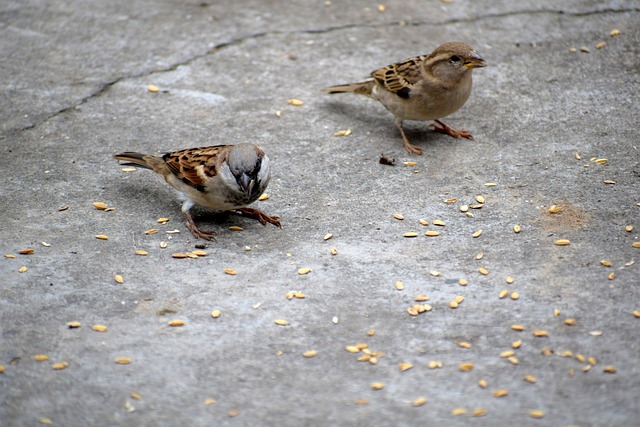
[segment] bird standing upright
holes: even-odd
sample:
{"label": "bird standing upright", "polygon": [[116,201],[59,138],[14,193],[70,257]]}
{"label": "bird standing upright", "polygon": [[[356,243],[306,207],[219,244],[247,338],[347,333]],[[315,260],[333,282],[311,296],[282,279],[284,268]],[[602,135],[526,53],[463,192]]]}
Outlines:
{"label": "bird standing upright", "polygon": [[253,144],[239,144],[237,145],[222,145],[187,149],[168,153],[160,157],[133,152],[126,152],[113,156],[118,160],[125,161],[124,165],[128,165],[150,169],[163,176],[169,185],[178,191],[183,202],[182,209],[186,216],[187,226],[195,237],[210,240],[215,232],[200,230],[196,225],[189,211],[196,204],[206,208],[223,211],[237,211],[243,215],[258,220],[264,225],[268,223],[281,227],[279,217],[266,215],[261,210],[245,207],[259,198],[266,188],[270,178],[269,159],[259,147]]}
{"label": "bird standing upright", "polygon": [[322,90],[331,94],[349,92],[370,97],[382,103],[395,117],[395,123],[399,130],[406,150],[410,153],[422,154],[422,149],[410,143],[405,134],[403,127],[403,120],[413,120],[420,121],[433,120],[441,126],[433,125],[435,131],[459,138],[474,139],[468,131],[453,129],[440,120],[461,108],[469,98],[472,86],[472,69],[486,66],[487,62],[467,44],[460,42],[448,42],[439,46],[429,55],[417,56],[379,69],[371,73],[372,80],[349,84],[332,86]]}

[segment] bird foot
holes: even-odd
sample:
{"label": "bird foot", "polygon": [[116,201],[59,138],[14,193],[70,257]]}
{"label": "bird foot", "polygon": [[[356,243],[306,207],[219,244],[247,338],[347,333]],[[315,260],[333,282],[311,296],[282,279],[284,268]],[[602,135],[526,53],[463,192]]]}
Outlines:
{"label": "bird foot", "polygon": [[463,130],[458,130],[454,129],[447,125],[443,122],[439,120],[435,120],[441,127],[434,124],[430,125],[435,132],[446,134],[451,136],[455,138],[463,138],[471,140],[475,140],[469,131]]}
{"label": "bird foot", "polygon": [[403,141],[403,145],[406,151],[411,154],[422,155],[423,150],[419,147],[412,144],[410,142],[406,136],[403,129],[402,122],[397,122],[396,125],[398,128],[400,132]]}
{"label": "bird foot", "polygon": [[201,238],[210,241],[216,239],[212,236],[217,232],[213,231],[202,230],[198,228],[190,214],[187,212],[185,212],[187,224],[186,223],[187,227],[195,238]]}
{"label": "bird foot", "polygon": [[268,223],[272,224],[278,228],[282,228],[280,221],[278,216],[269,216],[263,212],[258,209],[252,208],[241,208],[235,210],[243,216],[249,218],[258,220],[262,225],[266,225]]}

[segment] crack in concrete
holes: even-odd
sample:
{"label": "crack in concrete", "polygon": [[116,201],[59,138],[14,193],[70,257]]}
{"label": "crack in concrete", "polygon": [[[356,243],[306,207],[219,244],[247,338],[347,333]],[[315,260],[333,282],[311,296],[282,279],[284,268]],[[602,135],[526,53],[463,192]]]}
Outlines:
{"label": "crack in concrete", "polygon": [[316,34],[321,34],[352,29],[403,26],[411,26],[415,27],[427,25],[434,26],[441,26],[462,23],[475,22],[488,19],[503,18],[524,15],[555,14],[576,17],[581,17],[605,14],[619,13],[640,12],[640,8],[631,8],[621,9],[605,8],[579,12],[569,12],[549,9],[513,11],[485,15],[474,17],[453,19],[442,21],[422,21],[408,22],[404,21],[386,22],[368,24],[356,23],[334,26],[318,29],[313,29],[281,31],[277,30],[260,32],[243,36],[216,44],[204,53],[193,56],[185,60],[173,64],[165,68],[149,70],[141,73],[118,77],[104,84],[95,92],[81,99],[74,105],[56,111],[39,121],[22,128],[16,129],[0,136],[0,140],[35,128],[61,115],[74,110],[93,99],[105,94],[113,86],[123,81],[166,72],[175,71],[178,67],[190,64],[200,59],[204,58],[228,47],[239,45],[247,41],[275,35]]}

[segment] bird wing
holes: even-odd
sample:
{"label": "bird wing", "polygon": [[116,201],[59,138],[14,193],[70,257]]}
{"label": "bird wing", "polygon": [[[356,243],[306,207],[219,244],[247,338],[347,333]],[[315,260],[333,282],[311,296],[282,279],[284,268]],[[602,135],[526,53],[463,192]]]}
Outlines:
{"label": "bird wing", "polygon": [[171,172],[179,179],[186,184],[195,188],[199,191],[205,191],[205,186],[210,179],[218,174],[219,165],[226,155],[228,146],[223,145],[216,146],[192,148],[166,154],[162,157]]}
{"label": "bird wing", "polygon": [[399,63],[392,64],[374,71],[371,76],[387,90],[404,98],[408,98],[411,90],[416,83],[420,80],[422,64],[425,59],[425,56],[416,56]]}

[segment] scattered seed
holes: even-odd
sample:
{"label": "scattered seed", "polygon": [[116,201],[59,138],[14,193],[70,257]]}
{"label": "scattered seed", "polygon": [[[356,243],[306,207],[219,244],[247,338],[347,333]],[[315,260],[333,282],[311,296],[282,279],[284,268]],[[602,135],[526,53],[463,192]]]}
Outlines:
{"label": "scattered seed", "polygon": [[429,298],[427,295],[420,295],[415,298],[415,301],[420,302],[426,301],[430,299]]}
{"label": "scattered seed", "polygon": [[566,246],[570,245],[570,241],[566,239],[559,239],[554,242],[555,245],[560,246]]}
{"label": "scattered seed", "polygon": [[621,31],[618,29],[614,29],[610,32],[610,36],[613,37],[615,37],[621,34]]}
{"label": "scattered seed", "polygon": [[214,404],[217,403],[216,399],[211,398],[207,398],[206,400],[205,398],[204,404],[205,406],[209,406]]}
{"label": "scattered seed", "polygon": [[418,164],[414,161],[407,161],[403,162],[403,164],[405,167],[412,167],[417,165]]}
{"label": "scattered seed", "polygon": [[569,350],[566,350],[560,353],[559,354],[560,357],[565,357],[569,358],[574,356],[573,352]]}
{"label": "scattered seed", "polygon": [[430,270],[429,273],[432,276],[437,277],[441,276],[441,272],[434,270]]}
{"label": "scattered seed", "polygon": [[532,332],[533,335],[537,337],[548,337],[548,332],[544,330],[536,329],[535,328]]}
{"label": "scattered seed", "polygon": [[513,356],[514,356],[515,352],[512,350],[507,350],[500,353],[500,355],[501,358],[507,358]]}
{"label": "scattered seed", "polygon": [[128,357],[118,357],[114,359],[114,363],[123,365],[130,364],[132,361],[132,359]]}
{"label": "scattered seed", "polygon": [[519,293],[517,292],[512,292],[510,296],[511,299],[514,300],[518,300],[519,298]]}
{"label": "scattered seed", "polygon": [[54,422],[50,419],[45,417],[40,417],[39,419],[38,417],[38,422],[45,425],[52,425],[53,423]]}
{"label": "scattered seed", "polygon": [[324,239],[325,241],[330,239],[334,236],[333,235],[332,233],[328,233],[323,237],[323,241]]}
{"label": "scattered seed", "polygon": [[552,350],[548,348],[544,348],[541,350],[541,354],[543,354],[545,356],[552,356],[554,354],[553,350]]}
{"label": "scattered seed", "polygon": [[237,273],[237,271],[231,268],[226,268],[223,270],[225,274],[230,275],[236,275]]}
{"label": "scattered seed", "polygon": [[147,87],[147,89],[149,92],[156,93],[160,90],[159,89],[156,85],[150,84]]}
{"label": "scattered seed", "polygon": [[525,330],[524,326],[515,324],[511,326],[511,329],[515,331],[523,331]]}
{"label": "scattered seed", "polygon": [[423,219],[420,219],[419,222],[421,225],[425,226],[429,225],[429,222]]}
{"label": "scattered seed", "polygon": [[530,411],[529,412],[529,416],[533,418],[543,418],[545,414],[544,413],[543,411],[539,410],[532,410]]}
{"label": "scattered seed", "polygon": [[437,219],[433,221],[433,225],[440,226],[445,226],[445,225],[444,221]]}
{"label": "scattered seed", "polygon": [[483,204],[485,203],[485,198],[481,195],[477,195],[479,196],[475,196],[477,197],[475,198],[477,202]]}
{"label": "scattered seed", "polygon": [[298,99],[289,99],[288,102],[290,105],[295,106],[301,106],[305,103],[304,102]]}
{"label": "scattered seed", "polygon": [[18,270],[19,273],[23,273],[29,270],[28,269],[26,266],[21,266]]}
{"label": "scattered seed", "polygon": [[564,207],[556,205],[552,205],[548,210],[549,213],[553,214],[561,212],[564,210]]}
{"label": "scattered seed", "polygon": [[496,397],[503,397],[508,395],[508,390],[504,389],[498,389],[493,392],[493,396]]}
{"label": "scattered seed", "polygon": [[626,226],[625,227],[625,231],[630,232],[633,230],[633,226],[632,225],[628,225]]}
{"label": "scattered seed", "polygon": [[520,348],[522,344],[522,340],[517,340],[513,342],[512,341],[511,347],[512,345],[512,348],[516,349]]}
{"label": "scattered seed", "polygon": [[230,226],[229,229],[231,231],[244,231],[244,228],[241,227],[236,225],[232,225],[234,226]]}
{"label": "scattered seed", "polygon": [[610,280],[614,280],[615,278],[615,272],[611,272],[608,276],[609,281]]}
{"label": "scattered seed", "polygon": [[429,231],[424,232],[425,236],[432,237],[438,236],[441,234],[438,232],[433,230],[429,230]]}
{"label": "scattered seed", "polygon": [[585,363],[586,361],[586,357],[584,355],[580,354],[576,354],[575,357],[576,360],[581,363]]}
{"label": "scattered seed", "polygon": [[412,367],[413,369],[413,364],[407,362],[403,362],[398,365],[398,366],[401,372],[403,372],[411,369]]}
{"label": "scattered seed", "polygon": [[211,316],[214,318],[219,318],[221,315],[221,311],[219,310],[214,310],[211,312]]}
{"label": "scattered seed", "polygon": [[289,325],[289,322],[283,319],[277,319],[273,322],[277,325],[281,326],[285,326]]}
{"label": "scattered seed", "polygon": [[159,245],[159,247],[163,249],[168,247],[168,246],[167,242],[160,242]]}
{"label": "scattered seed", "polygon": [[81,325],[81,323],[77,321],[71,321],[66,324],[68,328],[72,329],[79,328]]}
{"label": "scattered seed", "polygon": [[634,317],[639,318],[640,318],[640,310],[634,310],[632,313]]}
{"label": "scattered seed", "polygon": [[427,366],[428,366],[429,369],[435,369],[442,368],[443,365],[441,361],[437,361],[433,360],[434,361],[429,361]]}
{"label": "scattered seed", "polygon": [[537,378],[535,376],[531,375],[527,375],[522,379],[525,381],[533,384],[537,382]]}
{"label": "scattered seed", "polygon": [[484,257],[484,253],[483,252],[479,252],[475,257],[476,260],[480,260]]}
{"label": "scattered seed", "polygon": [[468,362],[464,362],[459,365],[459,370],[463,372],[470,372],[472,369],[473,371],[474,366],[472,363]]}
{"label": "scattered seed", "polygon": [[564,324],[570,326],[574,326],[576,324],[576,320],[572,318],[569,318],[564,320]]}
{"label": "scattered seed", "polygon": [[486,380],[482,379],[481,378],[478,382],[479,387],[483,388],[481,389],[486,389],[488,386],[488,382]]}
{"label": "scattered seed", "polygon": [[608,366],[603,367],[603,372],[611,374],[615,374],[617,371],[617,370],[614,366],[610,365],[606,365]]}
{"label": "scattered seed", "polygon": [[15,255],[11,254],[5,254],[4,257],[10,259],[15,259],[16,257]]}
{"label": "scattered seed", "polygon": [[104,235],[100,234],[102,235],[96,235],[95,237],[98,239],[103,240],[107,240],[109,239],[108,236]]}
{"label": "scattered seed", "polygon": [[606,42],[605,41],[601,41],[599,42],[594,46],[598,49],[601,49],[605,47],[606,46]]}
{"label": "scattered seed", "polygon": [[425,404],[426,402],[426,398],[424,397],[419,397],[412,401],[412,405],[415,407],[419,407]]}
{"label": "scattered seed", "polygon": [[590,51],[591,50],[587,47],[585,46],[581,46],[583,47],[580,47],[580,51],[584,53],[589,53]]}
{"label": "scattered seed", "polygon": [[458,280],[458,282],[460,286],[466,286],[468,285],[468,281],[466,279],[462,278]]}
{"label": "scattered seed", "polygon": [[513,230],[516,233],[520,233],[521,231],[522,230],[520,225],[514,225]]}
{"label": "scattered seed", "polygon": [[467,413],[467,410],[463,408],[454,408],[451,412],[452,415],[454,416],[463,415]]}
{"label": "scattered seed", "polygon": [[417,237],[418,234],[415,232],[406,232],[402,235],[405,237],[410,238]]}
{"label": "scattered seed", "polygon": [[168,322],[168,325],[172,327],[181,327],[185,325],[185,321],[179,319],[175,319]]}
{"label": "scattered seed", "polygon": [[92,326],[91,329],[97,332],[106,332],[108,328],[107,327],[107,326],[100,324],[96,324]]}
{"label": "scattered seed", "polygon": [[597,361],[594,356],[593,358],[592,355],[590,358],[589,356],[587,360],[588,362],[591,366],[595,366],[597,363]]}
{"label": "scattered seed", "polygon": [[506,282],[506,283],[510,284],[514,283],[515,279],[515,277],[513,276],[507,276],[505,280]]}
{"label": "scattered seed", "polygon": [[367,399],[357,399],[354,403],[357,405],[367,405],[369,403]]}
{"label": "scattered seed", "polygon": [[489,273],[489,271],[484,268],[482,268],[482,267],[478,269],[478,272],[483,275],[488,275]]}
{"label": "scattered seed", "polygon": [[144,234],[149,235],[151,235],[156,233],[160,230],[154,228],[152,229],[146,230],[144,233]]}
{"label": "scattered seed", "polygon": [[640,241],[635,241],[637,242],[633,242],[631,246],[635,248],[640,248]]}
{"label": "scattered seed", "polygon": [[69,365],[69,363],[65,361],[64,362],[60,362],[52,365],[52,369],[57,370],[61,370],[67,368]]}
{"label": "scattered seed", "polygon": [[371,388],[374,390],[379,390],[383,388],[384,388],[384,384],[381,382],[376,382],[371,384]]}
{"label": "scattered seed", "polygon": [[317,355],[317,351],[315,350],[310,350],[305,352],[301,355],[306,358],[312,358],[316,356]]}
{"label": "scattered seed", "polygon": [[509,293],[509,291],[505,289],[506,290],[502,290],[499,295],[499,299],[503,299],[507,297]]}
{"label": "scattered seed", "polygon": [[240,409],[238,408],[233,408],[228,412],[228,416],[231,417],[235,417],[240,414]]}
{"label": "scattered seed", "polygon": [[137,255],[144,256],[148,255],[148,252],[144,250],[136,250],[135,253]]}
{"label": "scattered seed", "polygon": [[352,130],[351,129],[347,129],[345,130],[340,130],[333,134],[337,137],[348,136],[352,134]]}
{"label": "scattered seed", "polygon": [[477,238],[481,236],[483,231],[481,230],[482,229],[478,230],[472,234],[472,236],[473,238]]}
{"label": "scattered seed", "polygon": [[478,408],[473,411],[472,414],[473,417],[478,417],[485,416],[488,412],[488,410],[483,408]]}
{"label": "scattered seed", "polygon": [[519,361],[517,357],[513,356],[509,357],[507,359],[510,363],[514,365],[518,365],[519,363]]}
{"label": "scattered seed", "polygon": [[114,277],[115,282],[121,284],[123,284],[124,283],[124,279],[122,275],[116,274]]}
{"label": "scattered seed", "polygon": [[468,342],[462,341],[463,342],[458,342],[458,346],[462,348],[466,348],[467,349],[472,347],[472,344]]}
{"label": "scattered seed", "polygon": [[464,213],[468,212],[469,208],[469,206],[467,205],[461,205],[459,209],[460,211]]}
{"label": "scattered seed", "polygon": [[398,220],[403,220],[405,219],[403,215],[399,213],[397,213],[393,215],[394,218]]}
{"label": "scattered seed", "polygon": [[47,355],[43,354],[38,354],[33,357],[34,360],[38,362],[48,361],[49,359],[49,357]]}

